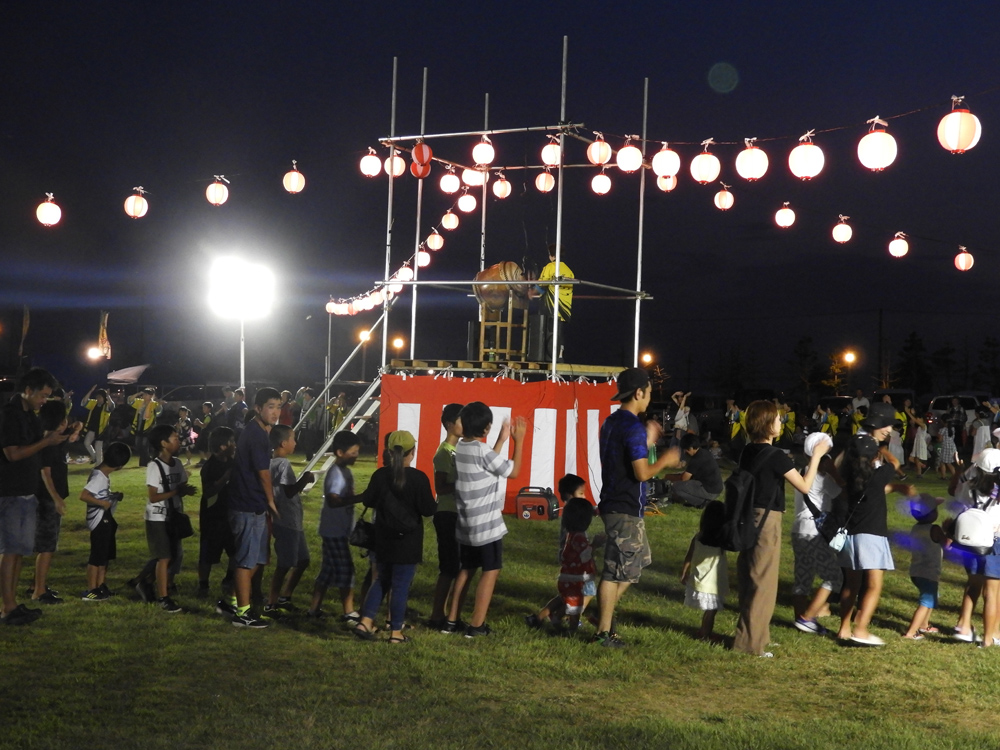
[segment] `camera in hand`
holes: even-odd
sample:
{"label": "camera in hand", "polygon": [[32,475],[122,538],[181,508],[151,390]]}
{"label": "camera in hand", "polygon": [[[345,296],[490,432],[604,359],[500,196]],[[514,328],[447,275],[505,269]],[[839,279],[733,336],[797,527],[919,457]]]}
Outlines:
{"label": "camera in hand", "polygon": [[120,492],[111,492],[108,496],[109,501],[112,503],[118,503],[122,501],[124,497],[124,493]]}

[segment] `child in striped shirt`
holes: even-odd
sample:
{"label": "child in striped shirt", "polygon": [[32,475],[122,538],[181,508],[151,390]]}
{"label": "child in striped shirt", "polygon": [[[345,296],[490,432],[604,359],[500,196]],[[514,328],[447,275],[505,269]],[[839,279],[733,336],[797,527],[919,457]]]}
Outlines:
{"label": "child in striped shirt", "polygon": [[[456,579],[449,619],[442,628],[442,632],[453,633],[459,630],[460,614],[469,586],[477,568],[483,569],[476,591],[473,613],[464,635],[469,638],[491,634],[485,620],[502,563],[502,538],[507,532],[502,516],[504,501],[500,478],[517,478],[521,467],[523,446],[527,426],[524,417],[517,417],[512,424],[505,422],[492,451],[484,444],[493,422],[491,409],[483,402],[473,402],[464,406],[459,415],[464,435],[456,447],[455,458],[456,471],[455,496],[458,513],[456,535],[460,545],[460,570]],[[509,437],[514,447],[512,460],[503,458],[497,453]]]}

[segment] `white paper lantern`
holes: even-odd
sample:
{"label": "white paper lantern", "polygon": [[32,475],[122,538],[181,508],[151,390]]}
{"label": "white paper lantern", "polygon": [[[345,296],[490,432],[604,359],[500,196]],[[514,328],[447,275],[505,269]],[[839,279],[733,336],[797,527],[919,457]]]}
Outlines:
{"label": "white paper lantern", "polygon": [[458,216],[449,209],[445,213],[440,222],[443,228],[450,231],[456,229],[459,225],[460,221]]}
{"label": "white paper lantern", "polygon": [[717,208],[723,211],[729,210],[734,204],[734,196],[725,186],[714,196],[714,202]]}
{"label": "white paper lantern", "polygon": [[823,169],[825,159],[822,149],[813,143],[804,141],[790,151],[788,160],[789,168],[793,175],[803,180],[808,180],[817,176]]}
{"label": "white paper lantern", "polygon": [[511,184],[501,173],[493,186],[494,195],[499,199],[504,199],[510,195],[511,191]]}
{"label": "white paper lantern", "polygon": [[409,281],[413,279],[414,275],[412,268],[408,265],[404,264],[399,270],[396,275],[400,280],[405,281]]}
{"label": "white paper lantern", "polygon": [[599,195],[605,195],[610,191],[611,185],[611,180],[603,171],[593,177],[591,184],[593,192]]}
{"label": "white paper lantern", "polygon": [[436,251],[440,250],[443,246],[444,242],[443,238],[436,230],[432,230],[431,234],[427,238],[425,242],[426,246],[431,250]]}
{"label": "white paper lantern", "polygon": [[53,226],[59,222],[61,218],[61,209],[54,201],[54,197],[52,193],[47,193],[47,200],[38,205],[36,209],[36,218],[42,225],[48,227]]}
{"label": "white paper lantern", "polygon": [[663,143],[662,149],[654,155],[651,162],[651,166],[652,170],[657,177],[666,176],[675,176],[679,173],[681,166],[681,161],[679,155],[674,151],[668,147],[667,143]]}
{"label": "white paper lantern", "polygon": [[469,214],[476,209],[477,204],[476,197],[466,192],[459,198],[457,203],[459,210]]}
{"label": "white paper lantern", "polygon": [[690,171],[694,180],[702,184],[707,184],[714,181],[719,177],[721,170],[721,164],[719,160],[715,155],[706,151],[697,155],[692,161],[690,165]]}
{"label": "white paper lantern", "polygon": [[[961,108],[953,108],[953,110],[940,121],[937,131],[937,137],[942,147],[956,154],[960,154],[972,148],[979,142],[981,135],[981,125],[979,119],[967,109]],[[961,98],[957,97],[953,99],[953,107],[961,102]]]}
{"label": "white paper lantern", "polygon": [[894,239],[889,244],[888,248],[889,252],[893,257],[900,258],[907,255],[909,248],[905,233],[897,232]]}
{"label": "white paper lantern", "polygon": [[495,150],[489,139],[484,135],[481,141],[473,149],[473,160],[476,165],[488,165],[492,163],[495,157]]}
{"label": "white paper lantern", "polygon": [[148,202],[144,197],[142,187],[133,188],[137,192],[127,198],[124,204],[124,209],[127,215],[134,219],[137,219],[145,216],[148,210]]}
{"label": "white paper lantern", "polygon": [[795,212],[790,208],[788,203],[786,202],[781,209],[778,210],[775,215],[775,223],[781,228],[789,228],[795,223]]}
{"label": "white paper lantern", "polygon": [[897,145],[894,137],[881,128],[876,127],[859,141],[857,149],[859,159],[863,166],[873,171],[881,171],[893,163],[897,154]]}
{"label": "white paper lantern", "polygon": [[390,169],[394,178],[402,176],[406,169],[405,160],[393,151],[393,154],[384,161],[384,170],[387,175],[390,174]]}
{"label": "white paper lantern", "polygon": [[642,153],[639,148],[627,141],[623,148],[618,151],[616,157],[616,161],[618,166],[623,172],[630,173],[634,172],[641,168],[643,161]]}
{"label": "white paper lantern", "polygon": [[849,242],[853,235],[853,228],[845,221],[850,217],[841,216],[839,223],[834,226],[832,230],[832,236],[835,241],[841,244]]}
{"label": "white paper lantern", "polygon": [[541,192],[545,193],[549,192],[554,188],[555,180],[549,171],[545,170],[537,175],[535,181],[536,188]]}
{"label": "white paper lantern", "polygon": [[747,147],[738,154],[735,163],[735,167],[738,174],[743,178],[749,181],[754,181],[763,177],[767,170],[769,165],[769,161],[765,152],[760,148],[752,145],[748,142]]}
{"label": "white paper lantern", "polygon": [[960,246],[960,252],[955,256],[954,261],[955,267],[959,270],[964,272],[969,270],[973,267],[974,261],[973,257],[964,246]]}
{"label": "white paper lantern", "polygon": [[544,147],[541,152],[541,158],[544,165],[551,166],[555,166],[559,165],[561,156],[561,150],[558,141],[552,141]]}
{"label": "white paper lantern", "polygon": [[416,254],[417,263],[418,267],[423,268],[427,267],[431,261],[431,254],[423,250],[419,250]]}
{"label": "white paper lantern", "polygon": [[462,182],[471,187],[478,187],[484,185],[485,175],[484,171],[473,169],[463,169],[461,178]]}
{"label": "white paper lantern", "polygon": [[656,184],[659,189],[664,192],[669,192],[675,189],[678,183],[678,179],[676,175],[663,175],[657,177]]}
{"label": "white paper lantern", "polygon": [[606,164],[610,161],[612,154],[612,150],[609,144],[605,142],[601,134],[596,133],[596,140],[589,145],[587,149],[587,157],[591,164],[598,166],[602,166]]}
{"label": "white paper lantern", "polygon": [[[369,153],[361,159],[360,166],[361,172],[366,176],[372,178],[378,176],[382,169],[382,164],[376,152],[373,148],[369,147]],[[345,309],[346,311],[346,302]]]}
{"label": "white paper lantern", "polygon": [[215,181],[206,188],[206,197],[209,203],[215,206],[219,206],[223,204],[227,201],[229,192],[227,187],[221,180],[222,176],[216,176]]}
{"label": "white paper lantern", "polygon": [[297,169],[297,163],[294,159],[292,162],[292,169],[284,175],[282,182],[285,189],[291,194],[295,194],[300,192],[304,189],[305,183],[305,178]]}
{"label": "white paper lantern", "polygon": [[442,191],[447,194],[454,194],[461,188],[461,182],[456,174],[450,169],[442,176],[439,184]]}

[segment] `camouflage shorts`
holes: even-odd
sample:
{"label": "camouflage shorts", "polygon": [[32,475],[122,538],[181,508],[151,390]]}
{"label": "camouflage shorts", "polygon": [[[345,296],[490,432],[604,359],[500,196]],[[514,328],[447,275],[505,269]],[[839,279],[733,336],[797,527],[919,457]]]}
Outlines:
{"label": "camouflage shorts", "polygon": [[643,519],[639,517],[624,514],[610,513],[602,516],[607,536],[602,577],[602,581],[638,583],[643,568],[651,564],[651,554]]}

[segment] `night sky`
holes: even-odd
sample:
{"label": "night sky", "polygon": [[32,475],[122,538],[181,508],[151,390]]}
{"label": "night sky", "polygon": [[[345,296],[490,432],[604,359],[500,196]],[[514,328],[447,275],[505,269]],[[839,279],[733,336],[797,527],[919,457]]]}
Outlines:
{"label": "night sky", "polygon": [[[181,384],[237,379],[238,323],[219,319],[207,308],[208,269],[214,257],[234,253],[270,264],[278,278],[277,305],[269,319],[247,323],[247,380],[273,380],[288,388],[322,378],[327,339],[326,301],[369,290],[384,268],[387,178],[363,178],[357,162],[389,129],[393,56],[399,59],[397,134],[418,132],[422,70],[429,68],[427,132],[482,129],[486,93],[493,129],[557,124],[563,35],[569,36],[568,120],[602,132],[613,146],[642,128],[643,79],[649,77],[648,155],[667,139],[684,160],[678,189],[664,195],[647,179],[644,288],[656,298],[644,307],[641,341],[679,386],[710,390],[720,368],[739,358],[746,386],[786,387],[794,378],[788,365],[795,340],[810,335],[822,357],[850,347],[859,353],[858,379],[875,374],[878,311],[882,309],[886,350],[895,352],[912,330],[932,349],[951,344],[972,358],[991,331],[998,264],[995,192],[1000,94],[995,62],[1000,36],[995,8],[977,3],[953,12],[933,3],[842,3],[817,11],[800,3],[433,3],[128,3],[7,3],[0,8],[0,365],[13,368],[23,304],[32,310],[26,353],[80,391],[101,373],[83,354],[96,340],[99,309],[110,310],[111,368],[150,363],[150,382]],[[610,167],[612,192],[600,198],[589,189],[592,168],[566,171],[563,239],[567,261],[579,278],[630,288],[635,284],[639,178]],[[488,201],[487,264],[529,256],[540,266],[556,229],[556,197],[536,192],[532,173],[511,172],[513,195]],[[568,342],[567,361],[613,365],[631,361],[632,303],[579,300]],[[461,293],[424,291],[417,326],[417,358],[464,358],[467,322],[477,317],[474,302]],[[479,214],[463,216],[424,278],[469,279],[479,267]],[[942,150],[934,133],[954,94],[963,95],[985,131],[979,146],[960,157]],[[711,201],[719,186],[694,183],[687,165],[706,137],[735,144],[715,146],[736,205],[724,214]],[[887,117],[900,154],[887,171],[873,174],[859,164],[855,146],[874,116]],[[412,255],[414,244],[416,181],[407,174],[396,183],[393,267]],[[496,135],[497,165],[539,165],[542,134]],[[827,167],[807,184],[788,173],[787,153],[812,128]],[[757,136],[771,167],[757,184],[742,180],[732,166],[744,138]],[[333,360],[338,364],[376,313],[333,319]],[[425,188],[423,234],[454,201],[439,190],[437,165]],[[475,137],[432,142],[437,155],[468,163]],[[150,213],[134,222],[121,205],[137,184],[149,190]],[[56,228],[40,227],[33,210],[52,191],[64,214]],[[709,70],[722,61],[738,72],[738,84],[726,94],[710,87]],[[207,204],[203,191],[217,173],[231,180],[229,201],[218,209]],[[307,179],[304,193],[289,196],[280,183],[293,158]],[[841,247],[829,235],[839,213],[850,216],[855,238]],[[909,256],[893,260],[885,247],[897,230],[911,235]],[[393,314],[390,332],[410,333],[408,294]],[[799,217],[790,230],[778,230],[772,216],[788,200]],[[975,256],[974,270],[962,275],[951,262],[961,244]],[[569,143],[567,162],[586,163],[583,143]]]}

